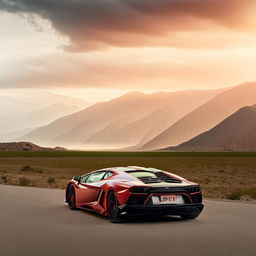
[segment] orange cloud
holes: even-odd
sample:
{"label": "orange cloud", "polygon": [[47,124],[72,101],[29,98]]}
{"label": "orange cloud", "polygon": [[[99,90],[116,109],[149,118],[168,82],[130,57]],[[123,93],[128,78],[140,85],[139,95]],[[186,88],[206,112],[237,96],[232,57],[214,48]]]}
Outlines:
{"label": "orange cloud", "polygon": [[[57,0],[46,0],[42,1],[28,0],[5,0],[0,3],[0,9],[10,12],[19,13],[26,13],[38,15],[50,21],[56,30],[60,33],[70,38],[71,42],[69,49],[79,51],[101,49],[111,46],[125,47],[162,46],[184,47],[184,37],[180,41],[180,34],[196,31],[202,31],[206,33],[224,28],[237,31],[253,31],[256,27],[252,10],[256,10],[255,0],[149,0],[95,0],[91,1],[87,0],[65,0],[61,1]],[[201,48],[203,43],[198,42]],[[170,41],[170,34],[173,39]],[[190,47],[188,43],[186,47]]]}
{"label": "orange cloud", "polygon": [[0,80],[2,87],[11,88],[61,88],[111,88],[145,90],[169,90],[193,88],[216,88],[225,87],[248,81],[255,80],[256,51],[245,49],[205,51],[197,50],[182,50],[162,48],[128,49],[123,50],[119,48],[104,52],[95,52],[83,54],[63,53],[41,57],[38,59],[31,60],[21,66],[13,67],[13,71],[4,80],[3,76]]}

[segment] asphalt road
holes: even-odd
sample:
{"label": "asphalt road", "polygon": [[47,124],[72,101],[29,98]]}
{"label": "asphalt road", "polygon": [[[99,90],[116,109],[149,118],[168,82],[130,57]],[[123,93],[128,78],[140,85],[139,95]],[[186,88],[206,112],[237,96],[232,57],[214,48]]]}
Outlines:
{"label": "asphalt road", "polygon": [[256,205],[250,204],[210,201],[205,201],[205,210],[198,219],[185,221],[172,217],[139,220],[121,224],[112,224],[104,217],[82,211],[71,211],[64,202],[64,192],[60,190],[5,186],[0,186],[0,256],[62,256],[71,255],[78,256],[82,255],[91,256],[107,255],[124,256],[155,256],[170,255],[181,256],[186,255],[190,256],[199,255],[206,256],[210,255],[217,256],[227,255],[232,256],[256,256]]}

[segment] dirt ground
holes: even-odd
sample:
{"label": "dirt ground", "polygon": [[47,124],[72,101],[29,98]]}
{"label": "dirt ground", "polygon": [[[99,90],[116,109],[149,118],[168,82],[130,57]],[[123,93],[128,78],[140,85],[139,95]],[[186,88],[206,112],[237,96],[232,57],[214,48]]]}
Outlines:
{"label": "dirt ground", "polygon": [[204,196],[208,198],[214,198],[225,199],[223,198],[246,200],[252,201],[256,199],[256,157],[0,157],[0,184],[16,185],[51,188],[64,188],[67,181],[76,175],[81,175],[91,171],[106,167],[119,166],[139,166],[152,167],[172,172],[192,181],[198,182],[201,186]]}

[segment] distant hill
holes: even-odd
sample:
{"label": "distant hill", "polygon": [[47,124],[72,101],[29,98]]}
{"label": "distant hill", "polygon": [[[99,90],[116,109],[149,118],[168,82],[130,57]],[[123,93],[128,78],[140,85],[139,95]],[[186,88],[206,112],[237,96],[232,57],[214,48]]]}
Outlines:
{"label": "distant hill", "polygon": [[39,126],[45,125],[62,116],[78,111],[81,107],[73,106],[67,106],[61,103],[57,103],[46,107],[32,103],[27,102],[19,100],[9,97],[0,97],[0,141],[14,141],[25,134],[32,129],[34,129]]}
{"label": "distant hill", "polygon": [[42,147],[37,145],[30,142],[10,142],[8,143],[0,143],[0,151],[66,151],[67,149],[60,147],[51,148],[47,147]]}
{"label": "distant hill", "polygon": [[35,129],[33,128],[23,128],[25,129],[21,129],[5,133],[4,134],[0,136],[0,140],[1,142],[18,141],[18,137],[19,138],[23,136],[31,131]]}
{"label": "distant hill", "polygon": [[[132,92],[106,102],[97,103],[83,110],[70,115],[65,116],[56,120],[48,125],[36,129],[26,135],[21,139],[32,141],[36,143],[40,143],[70,145],[75,145],[82,144],[86,145],[99,144],[107,146],[111,144],[117,144],[121,146],[138,143],[146,133],[151,131],[156,126],[160,127],[155,131],[157,132],[167,124],[172,123],[185,114],[212,98],[221,91],[217,90],[199,91],[193,90],[178,92],[163,92],[151,94],[146,94],[138,92]],[[172,115],[167,111],[162,119],[155,119],[153,112],[164,110],[167,108],[172,109]],[[146,117],[152,115],[149,119]]]}
{"label": "distant hill", "polygon": [[[27,102],[10,97],[6,96],[2,96],[1,98],[0,96],[0,118],[3,119],[11,118],[16,117],[19,115],[33,112],[34,111],[43,108],[43,106],[39,104],[35,104],[33,103]],[[3,122],[2,123],[1,121],[0,126],[3,126]]]}
{"label": "distant hill", "polygon": [[[4,135],[5,133],[9,133],[15,130],[19,129],[28,128],[23,126],[25,122],[20,123],[18,122],[16,123],[17,118],[18,118],[22,115],[29,115],[31,112],[39,110],[43,107],[39,104],[35,104],[16,99],[11,97],[3,96],[4,97],[0,97],[0,136]],[[19,125],[23,127],[19,128]]]}
{"label": "distant hill", "polygon": [[33,128],[47,124],[52,121],[65,115],[73,113],[78,111],[80,108],[76,106],[67,106],[61,103],[57,103],[46,107],[32,112],[26,115],[22,115],[18,117],[20,121],[25,121],[28,125],[29,123],[29,127],[35,127]]}
{"label": "distant hill", "polygon": [[[131,120],[128,116],[124,116],[124,120],[120,120],[112,123],[85,141],[86,144],[99,144],[120,146],[125,145],[133,145],[145,140],[148,140],[159,134],[177,120],[212,98],[221,91],[217,90],[208,90],[203,91],[197,90],[190,90],[186,91],[183,91],[171,93],[165,92],[161,92],[150,95],[144,95],[151,101],[151,105],[157,103],[154,108],[148,108],[148,114],[139,119]],[[139,110],[133,109],[134,113]]]}
{"label": "distant hill", "polygon": [[57,103],[61,103],[68,107],[72,107],[76,106],[80,109],[82,109],[92,104],[88,102],[86,102],[77,98],[71,97],[66,95],[62,95],[57,93],[50,92],[47,90],[42,89],[38,89],[36,90],[32,90],[28,93],[27,91],[21,91],[15,92],[15,93],[14,97],[17,99],[23,99],[23,101],[41,105],[43,109],[44,108],[53,105]]}
{"label": "distant hill", "polygon": [[167,148],[165,149],[180,151],[256,151],[256,105],[250,107],[244,107],[240,109],[235,113],[227,118],[219,124],[210,130],[197,136],[194,138],[176,147]]}
{"label": "distant hill", "polygon": [[146,150],[157,149],[178,145],[210,129],[222,121],[230,115],[242,107],[255,104],[256,102],[256,83],[247,83],[249,84],[244,84],[225,91],[219,94],[212,99],[208,102],[202,105],[196,109],[179,120],[168,128],[166,130],[143,145],[140,149]]}

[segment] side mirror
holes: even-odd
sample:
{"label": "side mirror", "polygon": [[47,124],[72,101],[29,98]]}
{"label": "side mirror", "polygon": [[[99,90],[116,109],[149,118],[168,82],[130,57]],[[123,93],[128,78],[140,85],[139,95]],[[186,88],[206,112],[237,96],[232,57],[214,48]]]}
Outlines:
{"label": "side mirror", "polygon": [[73,179],[74,180],[78,182],[79,184],[81,177],[79,176],[74,176]]}

